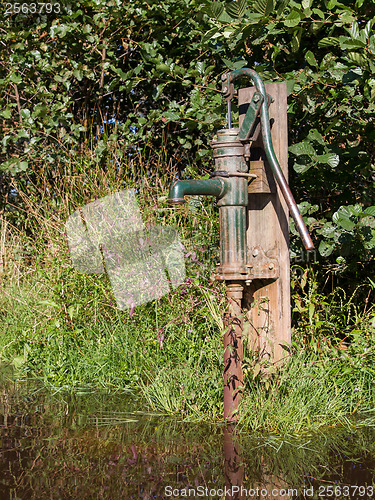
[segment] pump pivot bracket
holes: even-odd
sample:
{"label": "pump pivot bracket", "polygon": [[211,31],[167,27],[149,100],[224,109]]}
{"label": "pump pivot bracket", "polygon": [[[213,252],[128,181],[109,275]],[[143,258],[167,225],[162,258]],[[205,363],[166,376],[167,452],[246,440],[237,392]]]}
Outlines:
{"label": "pump pivot bracket", "polygon": [[252,134],[255,125],[257,121],[264,98],[262,94],[258,92],[255,92],[252,98],[243,121],[242,125],[238,134],[238,139],[241,141],[249,141],[256,140],[257,137],[254,137],[255,133],[259,134],[260,127],[255,127],[254,133]]}
{"label": "pump pivot bracket", "polygon": [[279,278],[280,273],[278,261],[276,258],[271,258],[266,255],[263,249],[259,246],[255,246],[252,248],[248,248],[248,254],[249,258],[246,266],[248,269],[248,278],[252,280],[255,279],[270,279],[274,280]]}

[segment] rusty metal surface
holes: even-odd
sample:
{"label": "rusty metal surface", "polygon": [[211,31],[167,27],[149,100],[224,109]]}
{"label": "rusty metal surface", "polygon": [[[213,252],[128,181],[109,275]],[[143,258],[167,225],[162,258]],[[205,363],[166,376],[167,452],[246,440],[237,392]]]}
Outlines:
{"label": "rusty metal surface", "polygon": [[243,393],[243,376],[241,362],[243,358],[243,344],[242,337],[243,325],[242,302],[244,286],[243,282],[228,283],[226,290],[228,301],[228,311],[224,317],[224,322],[226,329],[224,335],[224,419],[229,422],[235,422],[238,417],[237,412]]}
{"label": "rusty metal surface", "polygon": [[241,487],[242,487],[245,474],[245,470],[242,449],[239,442],[239,437],[234,432],[235,426],[230,424],[224,428],[224,434],[223,439],[224,443],[225,473],[225,484],[227,491],[225,495],[225,499],[238,500],[244,498],[241,492]]}

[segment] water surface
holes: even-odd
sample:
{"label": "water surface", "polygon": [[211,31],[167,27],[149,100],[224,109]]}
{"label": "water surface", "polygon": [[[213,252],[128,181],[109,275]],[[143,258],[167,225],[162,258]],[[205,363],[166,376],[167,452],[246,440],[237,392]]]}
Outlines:
{"label": "water surface", "polygon": [[342,430],[328,431],[316,436],[291,437],[269,436],[263,437],[241,434],[219,425],[213,426],[180,422],[167,416],[146,414],[140,401],[131,396],[82,392],[76,395],[56,394],[24,385],[4,384],[0,386],[0,499],[145,499],[180,499],[203,498],[223,499],[256,498],[375,498],[374,484],[375,458],[375,429],[368,427],[349,432]]}

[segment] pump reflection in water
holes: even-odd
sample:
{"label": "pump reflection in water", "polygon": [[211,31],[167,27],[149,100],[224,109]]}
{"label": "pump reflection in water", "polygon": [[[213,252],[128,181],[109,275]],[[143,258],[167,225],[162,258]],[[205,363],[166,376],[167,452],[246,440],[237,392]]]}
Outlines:
{"label": "pump reflection in water", "polygon": [[241,490],[243,488],[244,472],[244,465],[241,447],[238,441],[233,434],[233,425],[228,425],[224,430],[224,452],[225,468],[224,473],[225,477],[226,497],[225,495],[226,500],[230,499],[237,500],[242,499]]}

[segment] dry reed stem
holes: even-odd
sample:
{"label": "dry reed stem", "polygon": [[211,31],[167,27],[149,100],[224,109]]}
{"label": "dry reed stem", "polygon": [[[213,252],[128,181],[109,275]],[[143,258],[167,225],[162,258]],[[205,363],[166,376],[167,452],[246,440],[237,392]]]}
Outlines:
{"label": "dry reed stem", "polygon": [[1,221],[0,234],[0,276],[5,272],[6,266],[6,251],[5,244],[6,240],[7,224],[8,224],[6,220],[4,220],[3,216],[1,216],[0,221]]}

